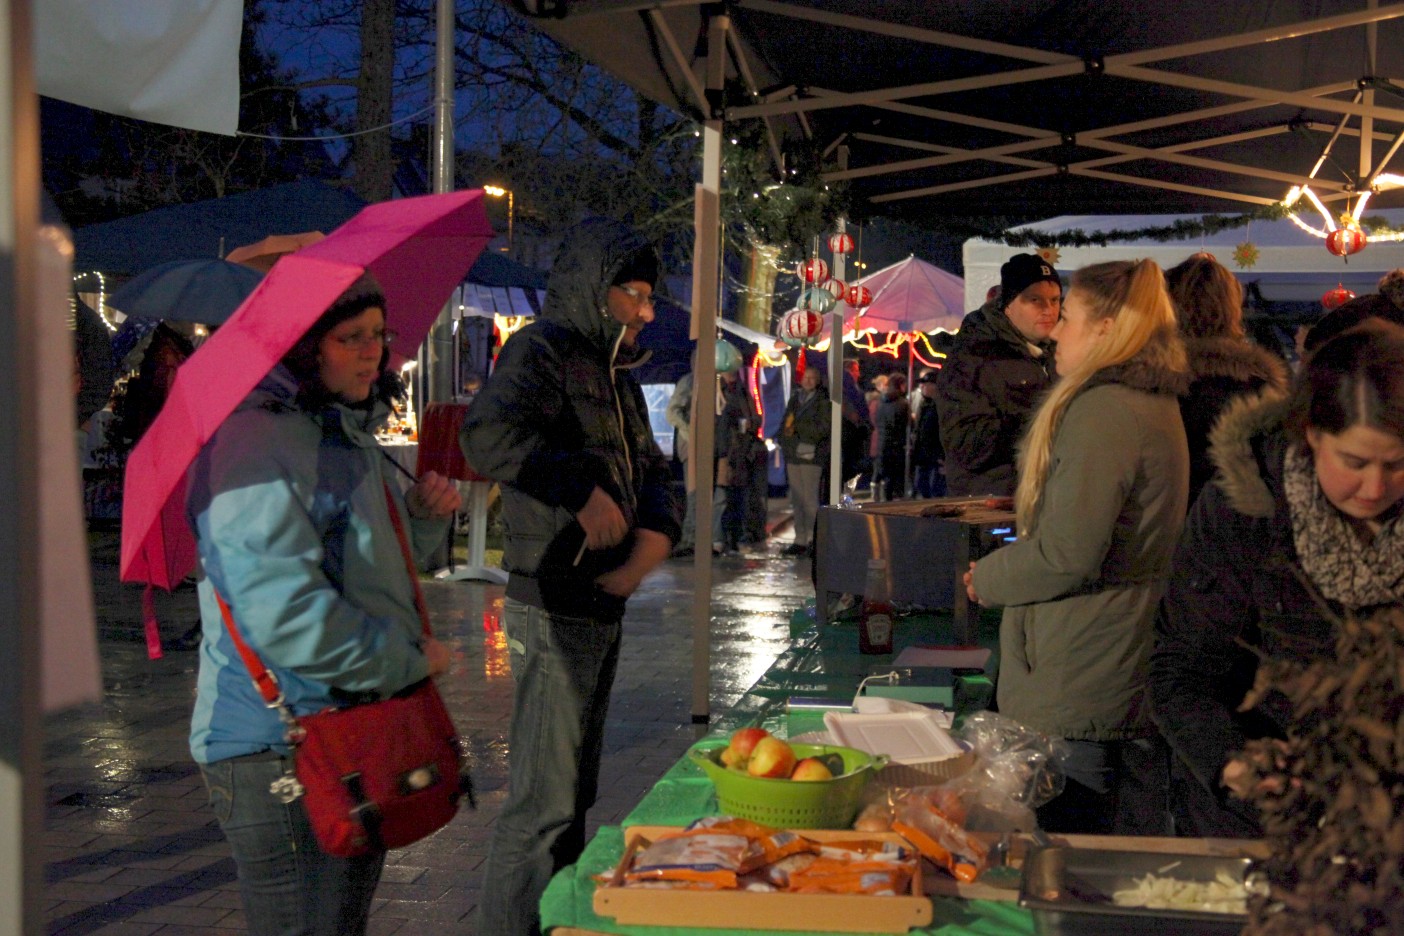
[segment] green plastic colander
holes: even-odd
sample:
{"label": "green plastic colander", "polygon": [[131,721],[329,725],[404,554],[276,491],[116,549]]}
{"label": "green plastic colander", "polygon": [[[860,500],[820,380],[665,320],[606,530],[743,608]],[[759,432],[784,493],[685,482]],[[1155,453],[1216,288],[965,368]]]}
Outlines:
{"label": "green plastic colander", "polygon": [[863,790],[873,775],[887,763],[888,758],[848,747],[829,745],[791,744],[797,759],[835,755],[842,759],[844,770],[831,779],[822,781],[800,781],[755,777],[727,768],[718,761],[726,745],[713,742],[713,746],[698,745],[689,751],[689,756],[707,774],[714,784],[721,813],[783,829],[845,829],[850,827],[860,807]]}

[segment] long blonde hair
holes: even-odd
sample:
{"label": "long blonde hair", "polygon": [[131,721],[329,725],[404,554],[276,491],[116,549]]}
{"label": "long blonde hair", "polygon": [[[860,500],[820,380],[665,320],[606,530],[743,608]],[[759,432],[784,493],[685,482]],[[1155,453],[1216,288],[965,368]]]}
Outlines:
{"label": "long blonde hair", "polygon": [[1039,505],[1049,470],[1054,440],[1067,407],[1097,371],[1126,362],[1151,347],[1159,364],[1169,370],[1184,372],[1187,368],[1186,354],[1178,337],[1175,311],[1167,292],[1164,275],[1156,263],[1147,260],[1106,262],[1083,267],[1072,274],[1069,294],[1078,293],[1085,302],[1092,322],[1110,318],[1114,321],[1106,335],[1090,347],[1086,356],[1070,374],[1062,375],[1039,408],[1021,445],[1019,481],[1014,499],[1020,535],[1028,535]]}

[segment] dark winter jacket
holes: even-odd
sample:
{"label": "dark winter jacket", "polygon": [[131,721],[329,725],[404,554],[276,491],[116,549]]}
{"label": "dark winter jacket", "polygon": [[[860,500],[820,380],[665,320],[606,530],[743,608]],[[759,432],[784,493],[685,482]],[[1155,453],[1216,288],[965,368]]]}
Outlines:
{"label": "dark winter jacket", "polygon": [[667,463],[654,440],[642,392],[625,365],[629,350],[620,346],[624,329],[607,311],[606,293],[623,260],[646,244],[616,223],[597,219],[580,226],[562,248],[550,278],[542,315],[506,341],[492,374],[468,411],[459,439],[468,462],[476,471],[501,483],[506,540],[503,567],[509,574],[507,596],[555,613],[603,618],[622,615],[624,600],[607,594],[593,583],[597,577],[624,564],[633,546],[632,536],[611,550],[583,550],[584,532],[574,518],[597,486],[617,502],[629,525],[663,533],[676,543],[680,533],[680,512]]}
{"label": "dark winter jacket", "polygon": [[1153,734],[1144,699],[1155,617],[1183,520],[1188,479],[1188,456],[1176,401],[1189,379],[1167,343],[1151,346],[1127,363],[1102,370],[1068,404],[1054,438],[1048,475],[1036,514],[1024,536],[978,561],[972,582],[982,601],[1004,607],[1000,632],[999,710],[1022,723],[1056,737],[1096,741],[1124,740]]}
{"label": "dark winter jacket", "polygon": [[1334,627],[1324,616],[1298,562],[1283,485],[1283,465],[1289,442],[1281,428],[1287,405],[1279,391],[1231,402],[1212,435],[1212,456],[1219,473],[1190,512],[1157,621],[1157,644],[1151,660],[1150,685],[1153,718],[1178,758],[1199,786],[1194,827],[1198,834],[1253,834],[1257,824],[1253,809],[1228,796],[1219,781],[1226,762],[1250,737],[1283,737],[1292,717],[1289,702],[1276,691],[1246,714],[1235,711],[1252,684],[1257,665],[1256,657],[1236,641],[1240,639],[1268,656],[1307,661],[1334,653]]}
{"label": "dark winter jacket", "polygon": [[939,412],[934,398],[923,400],[918,410],[914,432],[912,461],[915,466],[934,466],[939,464],[943,456],[939,430]]}
{"label": "dark winter jacket", "polygon": [[1286,391],[1288,372],[1284,361],[1273,353],[1244,339],[1217,337],[1213,338],[1187,338],[1185,344],[1191,371],[1191,383],[1188,391],[1179,401],[1190,453],[1190,506],[1213,475],[1213,466],[1209,456],[1209,434],[1223,410],[1233,400],[1241,396],[1258,393],[1267,388]]}
{"label": "dark winter jacket", "polygon": [[780,436],[780,443],[787,464],[826,464],[829,458],[831,427],[831,408],[828,397],[823,388],[819,387],[807,396],[802,388],[797,389],[788,401]]}
{"label": "dark winter jacket", "polygon": [[910,422],[910,407],[904,393],[888,390],[878,406],[876,424],[878,444],[877,451],[882,464],[882,475],[887,478],[902,477],[905,470],[906,451]]}
{"label": "dark winter jacket", "polygon": [[965,317],[948,357],[939,374],[937,399],[941,441],[946,453],[946,482],[950,495],[1013,494],[1016,482],[1016,450],[1028,421],[1047,388],[1054,381],[1052,343],[1037,347],[1030,345],[996,304],[988,303]]}
{"label": "dark winter jacket", "polygon": [[715,458],[727,458],[729,483],[743,485],[751,469],[765,459],[766,450],[764,441],[757,433],[762,419],[742,377],[734,381],[721,380],[722,411],[717,418],[715,436]]}

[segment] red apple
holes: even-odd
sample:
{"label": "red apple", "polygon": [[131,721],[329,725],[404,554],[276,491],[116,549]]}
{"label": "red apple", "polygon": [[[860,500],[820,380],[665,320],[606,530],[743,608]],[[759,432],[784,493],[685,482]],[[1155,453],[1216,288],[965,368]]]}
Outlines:
{"label": "red apple", "polygon": [[771,736],[762,739],[756,743],[747,766],[747,771],[751,776],[773,778],[788,778],[795,767],[796,757],[793,751],[785,741]]}
{"label": "red apple", "polygon": [[751,757],[753,750],[759,741],[771,735],[768,731],[759,727],[747,727],[739,729],[733,733],[730,739],[729,748],[734,751],[734,755],[742,764]]}
{"label": "red apple", "polygon": [[790,776],[791,781],[820,781],[832,779],[833,773],[823,761],[814,757],[807,757],[798,762]]}

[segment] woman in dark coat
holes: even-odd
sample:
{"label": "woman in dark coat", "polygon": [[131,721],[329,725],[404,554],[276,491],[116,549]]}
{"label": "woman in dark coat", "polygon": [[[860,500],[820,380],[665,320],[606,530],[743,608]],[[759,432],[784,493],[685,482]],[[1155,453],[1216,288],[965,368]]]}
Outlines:
{"label": "woman in dark coat", "polygon": [[875,500],[899,499],[905,497],[906,477],[906,457],[910,419],[910,408],[906,395],[906,376],[893,373],[888,377],[882,400],[877,408],[875,421],[877,436],[876,463],[874,467]]}
{"label": "woman in dark coat", "polygon": [[1197,253],[1167,272],[1166,279],[1189,360],[1192,378],[1189,388],[1179,401],[1190,453],[1190,506],[1214,473],[1209,457],[1209,434],[1222,411],[1233,399],[1269,388],[1285,390],[1289,376],[1284,360],[1271,352],[1250,342],[1244,333],[1242,311],[1242,289],[1236,277],[1209,254]]}
{"label": "woman in dark coat", "polygon": [[1334,655],[1335,619],[1347,611],[1361,616],[1404,600],[1404,327],[1371,321],[1327,342],[1310,356],[1287,397],[1273,391],[1232,402],[1212,436],[1211,456],[1219,472],[1191,510],[1157,621],[1157,644],[1151,660],[1150,689],[1153,717],[1174,752],[1177,833],[1194,836],[1260,836],[1255,810],[1232,794],[1244,767],[1234,759],[1249,738],[1283,737],[1293,724],[1291,706],[1275,691],[1245,713],[1237,711],[1256,673],[1257,655],[1303,662]]}

